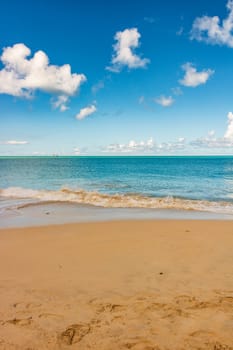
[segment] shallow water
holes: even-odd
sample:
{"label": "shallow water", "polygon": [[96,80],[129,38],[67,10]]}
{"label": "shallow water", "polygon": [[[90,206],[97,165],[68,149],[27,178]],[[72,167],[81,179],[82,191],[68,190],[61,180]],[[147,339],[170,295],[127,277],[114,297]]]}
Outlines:
{"label": "shallow water", "polygon": [[180,211],[208,212],[220,215],[233,215],[233,157],[209,157],[0,157],[0,216],[8,215],[10,209],[14,213],[36,203],[69,203],[87,205],[109,208],[138,208],[154,210],[162,210],[166,209]]}

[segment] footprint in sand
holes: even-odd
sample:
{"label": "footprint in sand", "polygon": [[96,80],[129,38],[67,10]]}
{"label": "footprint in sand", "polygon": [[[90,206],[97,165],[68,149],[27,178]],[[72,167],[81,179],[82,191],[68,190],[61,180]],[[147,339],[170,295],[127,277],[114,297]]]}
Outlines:
{"label": "footprint in sand", "polygon": [[160,350],[160,348],[156,345],[152,345],[147,341],[139,341],[135,340],[137,341],[131,341],[127,342],[123,345],[125,349],[140,350]]}
{"label": "footprint in sand", "polygon": [[230,307],[233,308],[233,297],[231,296],[223,296],[225,297],[220,297],[219,299],[219,303],[220,303],[222,304]]}
{"label": "footprint in sand", "polygon": [[214,350],[233,350],[233,347],[230,347],[227,345],[222,344],[217,342],[217,343],[214,344]]}
{"label": "footprint in sand", "polygon": [[62,344],[71,345],[80,342],[84,336],[85,336],[90,332],[90,328],[91,329],[89,324],[74,324],[72,325],[71,325],[64,331],[60,334],[59,334],[58,338],[59,342],[64,343]]}
{"label": "footprint in sand", "polygon": [[15,308],[20,308],[27,309],[38,308],[42,306],[42,304],[40,303],[35,303],[37,302],[33,303],[34,302],[29,303],[21,302],[16,302],[18,303],[14,303],[13,306]]}
{"label": "footprint in sand", "polygon": [[208,350],[233,350],[233,347],[226,344],[223,344],[217,341],[216,340],[217,334],[213,332],[209,331],[202,330],[198,330],[189,334],[190,338],[188,340],[187,338],[187,343],[190,349],[195,348],[193,349]]}
{"label": "footprint in sand", "polygon": [[10,320],[4,321],[3,324],[11,324],[19,326],[27,326],[31,324],[33,322],[32,317],[29,317],[25,319],[19,319],[15,318]]}
{"label": "footprint in sand", "polygon": [[125,305],[110,303],[99,303],[95,301],[94,303],[92,302],[90,302],[91,305],[95,307],[96,311],[98,314],[105,313],[105,312],[110,313],[122,311],[126,310],[127,307]]}
{"label": "footprint in sand", "polygon": [[65,317],[63,316],[58,314],[48,313],[43,313],[38,316],[39,318],[54,319],[62,319]]}

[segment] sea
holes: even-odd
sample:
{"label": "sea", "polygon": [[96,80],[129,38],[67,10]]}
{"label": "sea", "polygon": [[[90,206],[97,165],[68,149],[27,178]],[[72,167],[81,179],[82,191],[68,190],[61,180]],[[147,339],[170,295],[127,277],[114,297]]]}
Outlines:
{"label": "sea", "polygon": [[84,156],[66,157],[59,156],[37,157],[0,157],[0,227],[6,227],[39,224],[98,220],[131,219],[195,218],[204,219],[233,219],[233,156],[145,156],[97,157]]}

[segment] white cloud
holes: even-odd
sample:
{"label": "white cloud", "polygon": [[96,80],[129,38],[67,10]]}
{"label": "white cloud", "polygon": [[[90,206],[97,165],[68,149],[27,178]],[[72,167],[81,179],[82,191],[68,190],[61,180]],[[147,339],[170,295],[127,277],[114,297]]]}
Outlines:
{"label": "white cloud", "polygon": [[80,148],[76,147],[75,146],[74,151],[75,155],[80,155],[81,153],[81,152]]}
{"label": "white cloud", "polygon": [[228,126],[224,136],[219,138],[215,137],[215,131],[213,130],[209,131],[207,137],[203,137],[195,139],[190,142],[190,145],[195,147],[196,148],[205,148],[222,149],[233,148],[233,113],[229,112],[227,118],[228,116]]}
{"label": "white cloud", "polygon": [[88,116],[92,114],[97,111],[97,109],[95,105],[91,105],[81,109],[80,111],[76,116],[76,118],[80,120],[84,119]]}
{"label": "white cloud", "polygon": [[146,58],[142,58],[138,55],[134,53],[134,49],[138,48],[140,45],[139,40],[141,36],[137,28],[132,28],[130,29],[125,29],[124,31],[120,31],[116,33],[114,39],[118,42],[113,46],[114,50],[114,54],[111,62],[113,66],[107,67],[107,69],[114,72],[118,72],[125,66],[130,69],[141,68],[146,67],[150,60]]}
{"label": "white cloud", "polygon": [[139,141],[139,142],[132,140],[129,143],[125,144],[120,144],[118,143],[109,145],[105,150],[104,148],[104,152],[121,153],[127,153],[144,152],[153,150],[155,144],[152,137],[145,141]]}
{"label": "white cloud", "polygon": [[24,145],[30,143],[27,141],[22,141],[12,140],[8,140],[10,141],[5,141],[4,144],[11,145]]}
{"label": "white cloud", "polygon": [[219,152],[224,153],[224,151],[229,153],[233,151],[233,113],[229,111],[228,116],[228,126],[226,131],[224,137],[215,137],[215,130],[210,130],[207,135],[208,136],[201,137],[188,141],[183,137],[179,137],[176,141],[165,142],[157,143],[151,138],[146,141],[138,141],[132,140],[128,143],[124,144],[118,143],[112,144],[101,150],[106,153],[112,153],[119,154],[121,153],[130,154],[191,154],[197,152],[205,153],[203,152],[211,153],[211,149],[214,152],[218,151]]}
{"label": "white cloud", "polygon": [[201,41],[211,44],[226,45],[233,48],[233,0],[228,0],[227,5],[226,5],[229,12],[228,16],[222,22],[218,16],[208,17],[210,16],[205,16],[196,18],[193,24],[191,34],[191,39],[195,39]]}
{"label": "white cloud", "polygon": [[162,105],[164,107],[168,107],[172,105],[175,101],[171,96],[169,96],[167,97],[162,95],[162,96],[159,97],[153,100],[156,102],[156,103]]}
{"label": "white cloud", "polygon": [[171,153],[175,151],[184,149],[185,145],[185,139],[180,137],[177,141],[173,142],[166,142],[157,144],[153,139],[152,137],[145,141],[139,141],[131,140],[129,143],[125,144],[115,143],[117,144],[112,144],[106,147],[103,151],[103,152],[112,153],[117,153],[115,154],[124,153],[143,154],[148,153],[152,154],[157,153],[155,154],[166,153]]}
{"label": "white cloud", "polygon": [[233,113],[231,112],[229,112],[228,115],[228,126],[226,132],[224,136],[227,139],[231,139],[233,143]]}
{"label": "white cloud", "polygon": [[74,147],[73,149],[73,153],[76,155],[83,155],[87,154],[88,150],[88,148],[86,147],[80,147],[82,148],[78,147]]}
{"label": "white cloud", "polygon": [[215,134],[215,130],[211,130],[208,132],[208,136],[213,137]]}
{"label": "white cloud", "polygon": [[52,105],[55,109],[59,108],[61,112],[63,112],[70,108],[67,106],[68,100],[69,102],[69,97],[65,95],[61,95],[56,98],[57,99],[52,100]]}
{"label": "white cloud", "polygon": [[214,74],[214,71],[210,69],[208,69],[198,72],[196,68],[190,63],[187,63],[183,65],[182,68],[185,72],[184,78],[178,82],[181,84],[188,87],[196,87],[207,82],[210,77],[210,76]]}
{"label": "white cloud", "polygon": [[173,153],[179,151],[184,150],[186,146],[186,142],[185,138],[181,137],[176,141],[168,142],[164,142],[157,145],[157,149],[154,150],[158,153]]}
{"label": "white cloud", "polygon": [[[71,73],[71,68],[69,64],[58,66],[49,64],[49,57],[42,51],[37,51],[31,58],[27,58],[31,55],[31,50],[21,42],[11,47],[4,48],[0,60],[4,67],[0,71],[0,94],[7,94],[9,95],[28,98],[31,97],[34,91],[39,90],[52,94],[56,94],[58,97],[58,101],[66,99],[67,103],[68,96],[72,96],[79,90],[80,86],[86,79],[85,75],[81,74]],[[66,104],[58,102],[57,106],[62,110],[66,110]]]}
{"label": "white cloud", "polygon": [[233,141],[229,139],[225,138],[217,138],[206,136],[208,137],[203,137],[192,140],[189,144],[195,148],[202,149],[220,149],[233,148]]}

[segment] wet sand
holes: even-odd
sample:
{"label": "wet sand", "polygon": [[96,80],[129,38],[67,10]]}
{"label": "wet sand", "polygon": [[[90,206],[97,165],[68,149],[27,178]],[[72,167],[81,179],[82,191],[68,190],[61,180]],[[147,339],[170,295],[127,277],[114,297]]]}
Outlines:
{"label": "wet sand", "polygon": [[182,350],[186,349],[213,350],[229,350],[233,348],[233,221],[187,221],[159,220],[157,221],[127,221],[96,223],[85,223],[30,228],[6,229],[0,230],[0,349],[40,350],[47,349],[115,350],[119,349],[146,350]]}

